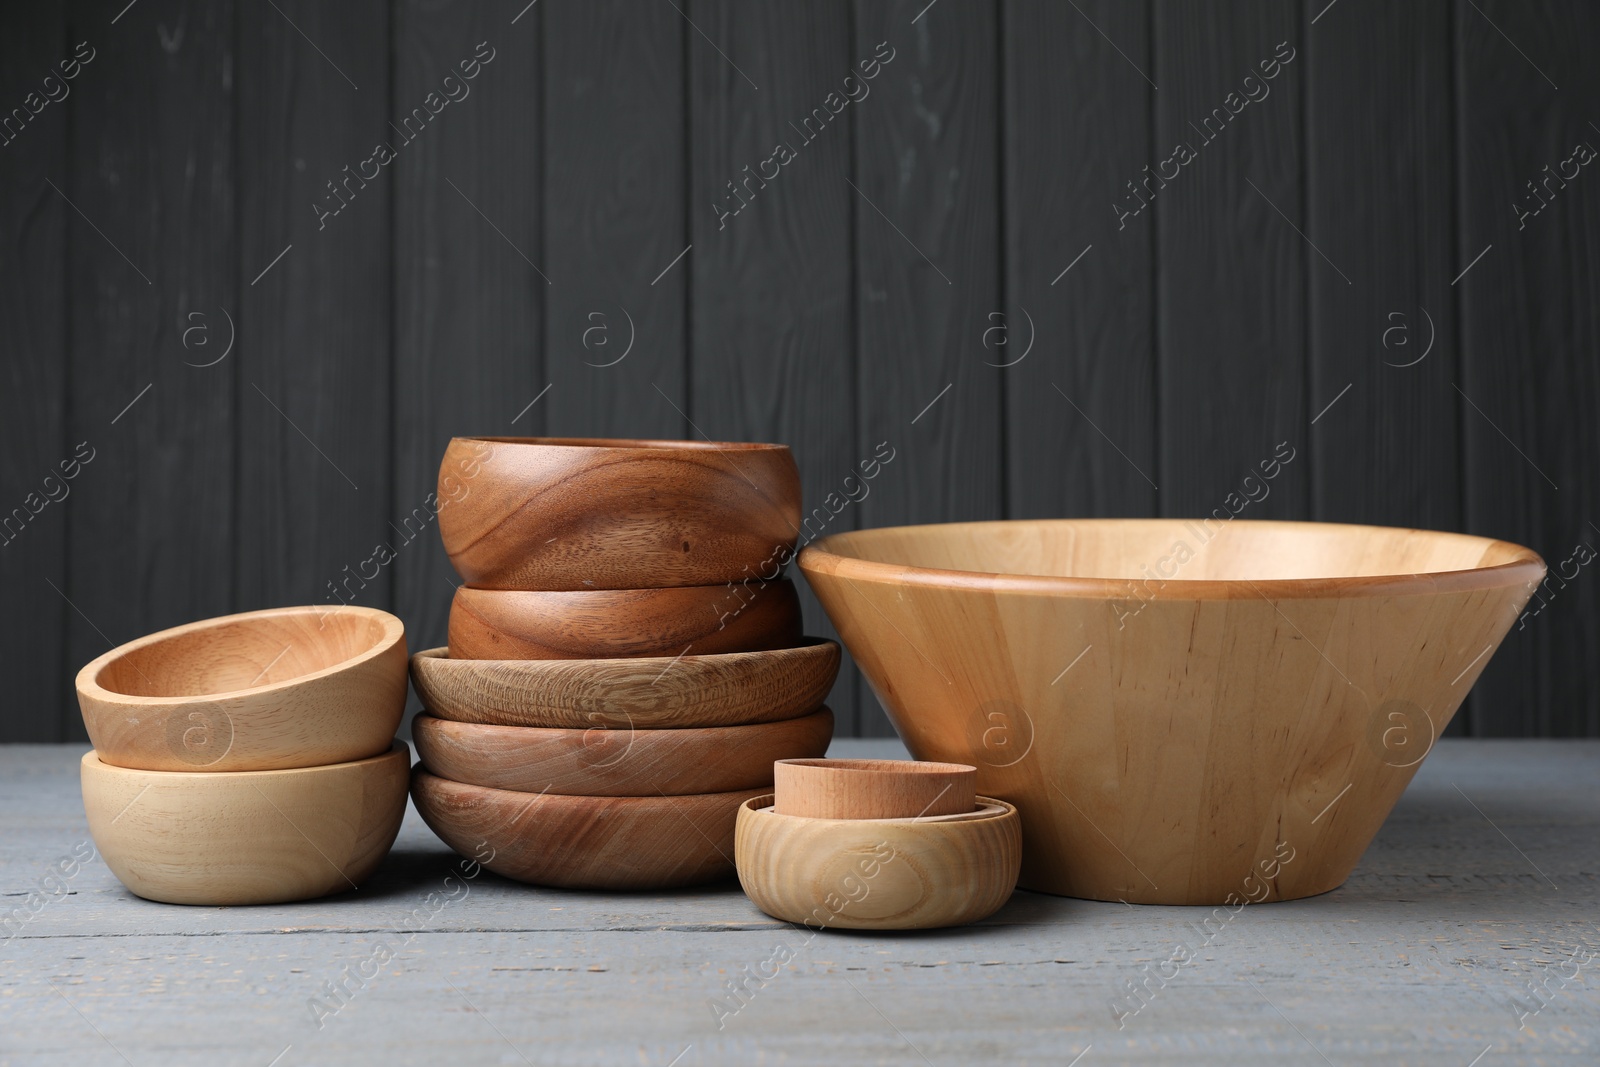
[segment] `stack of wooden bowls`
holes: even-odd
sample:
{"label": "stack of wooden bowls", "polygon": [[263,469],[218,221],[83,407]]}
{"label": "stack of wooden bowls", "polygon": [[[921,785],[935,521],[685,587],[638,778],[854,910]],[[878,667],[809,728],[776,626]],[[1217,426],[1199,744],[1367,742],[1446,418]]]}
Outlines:
{"label": "stack of wooden bowls", "polygon": [[786,446],[624,440],[456,438],[441,465],[439,526],[447,553],[464,581],[451,606],[447,648],[421,652],[412,658],[412,678],[426,711],[412,723],[420,761],[413,777],[413,798],[424,819],[447,844],[503,875],[538,884],[573,888],[646,889],[703,883],[733,873],[733,828],[740,804],[771,789],[775,759],[821,756],[832,737],[833,715],[822,703],[837,673],[840,652],[834,642],[804,639],[796,590],[781,574],[794,551],[800,519],[800,477]]}
{"label": "stack of wooden bowls", "polygon": [[81,782],[90,831],[102,857],[125,886],[143,898],[174,903],[218,905],[280,903],[354,889],[380,864],[396,837],[405,809],[409,750],[394,738],[404,710],[407,654],[401,620],[383,611],[351,606],[272,609],[196,622],[150,635],[109,651],[80,670],[76,682],[82,716],[95,748],[81,760]]}

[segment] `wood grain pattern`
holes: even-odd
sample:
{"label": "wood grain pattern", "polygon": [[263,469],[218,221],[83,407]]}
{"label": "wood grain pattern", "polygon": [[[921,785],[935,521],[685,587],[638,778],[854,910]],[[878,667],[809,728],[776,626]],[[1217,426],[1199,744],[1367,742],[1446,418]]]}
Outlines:
{"label": "wood grain pattern", "polygon": [[431,773],[455,782],[520,792],[597,796],[651,796],[724,792],[773,786],[775,760],[823,755],[832,737],[834,722],[831,710],[823,708],[808,715],[772,723],[705,728],[643,729],[597,725],[583,730],[468,724],[422,715],[411,723],[419,758]]}
{"label": "wood grain pattern", "polygon": [[434,832],[461,855],[481,860],[483,866],[506,877],[539,885],[578,889],[621,890],[660,890],[715,881],[733,874],[733,836],[737,807],[764,789],[680,796],[628,797],[588,797],[514,792],[455,783],[431,774],[419,765],[413,772],[412,796],[419,812]]}
{"label": "wood grain pattern", "polygon": [[372,609],[345,606],[340,608],[282,608],[200,621],[141,638],[99,656],[79,671],[76,685],[84,722],[102,763],[145,770],[230,772],[304,767],[347,762],[381,754],[391,747],[405,703],[407,658],[403,624],[397,617]]}
{"label": "wood grain pattern", "polygon": [[[439,515],[440,533],[453,564],[469,586],[499,590],[623,590],[712,585],[775,578],[792,557],[800,511],[799,473],[787,446],[746,443],[542,438],[453,438],[440,468],[439,497],[455,501]],[[459,481],[458,494],[446,482]]]}
{"label": "wood grain pattern", "polygon": [[448,648],[452,660],[521,660],[699,655],[787,648],[801,640],[800,606],[792,583],[786,579],[777,582],[665,588],[555,592],[486,590],[463,586],[458,589],[451,610]]}
{"label": "wood grain pattern", "polygon": [[67,12],[60,4],[9,9],[0,41],[0,92],[5,100],[20,102],[26,119],[0,128],[0,319],[6,323],[11,356],[0,365],[0,488],[7,498],[0,502],[0,586],[8,600],[26,598],[30,608],[0,617],[0,643],[13,652],[17,666],[8,681],[14,701],[27,714],[0,714],[0,741],[54,742],[69,737],[62,678],[66,675],[66,601],[49,587],[66,590],[66,493],[83,488],[62,475],[81,470],[67,441],[67,370],[65,361],[68,292],[64,284],[69,206],[49,183],[62,187],[67,178],[68,112],[56,102],[44,103],[46,75],[59,96],[63,70],[84,73],[67,38]]}
{"label": "wood grain pattern", "polygon": [[406,809],[408,750],[403,742],[393,742],[390,752],[360,761],[297,769],[225,773],[146,771],[110,766],[91,752],[82,756],[81,782],[90,831],[101,857],[127,888],[141,897],[166,903],[208,905],[254,905],[304,900],[357,888],[383,860],[395,838]]}
{"label": "wood grain pattern", "polygon": [[[63,108],[94,121],[72,123],[70,169],[54,181],[68,199],[68,377],[71,385],[67,439],[51,449],[92,456],[66,502],[67,581],[57,593],[41,582],[25,598],[68,597],[68,668],[136,635],[233,610],[236,426],[233,412],[239,351],[221,359],[241,322],[235,200],[238,132],[232,84],[241,37],[230,5],[193,8],[180,0],[167,0],[130,10],[111,33],[104,30],[127,4],[98,0],[73,7],[73,54],[83,42],[94,59],[83,67]],[[64,736],[83,737],[81,722],[71,722]]]}
{"label": "wood grain pattern", "polygon": [[1209,527],[1175,520],[1065,520],[910,527],[840,534],[802,552],[800,565],[889,709],[914,757],[977,765],[979,792],[1018,804],[1026,842],[1022,886],[1093,899],[1179,904],[1294,898],[1328,891],[1344,881],[1545,571],[1539,556],[1516,545],[1463,535],[1371,527],[1241,521]]}
{"label": "wood grain pattern", "polygon": [[682,657],[566,660],[451,660],[444,647],[423,651],[412,657],[412,681],[425,706],[436,716],[454,721],[510,726],[564,728],[700,728],[771,722],[797,717],[821,705],[839,670],[840,650],[835,642],[810,639],[793,647],[765,651]]}
{"label": "wood grain pattern", "polygon": [[1006,903],[1016,886],[1022,858],[1022,829],[1016,806],[980,797],[976,810],[918,818],[813,818],[777,813],[768,794],[739,806],[735,838],[736,862],[741,885],[758,908],[777,919],[822,928],[889,930],[927,929],[960,925],[987,918]]}
{"label": "wood grain pattern", "polygon": [[812,819],[909,819],[956,814],[973,810],[977,769],[970,765],[888,760],[784,758],[774,766],[774,810],[781,815]]}

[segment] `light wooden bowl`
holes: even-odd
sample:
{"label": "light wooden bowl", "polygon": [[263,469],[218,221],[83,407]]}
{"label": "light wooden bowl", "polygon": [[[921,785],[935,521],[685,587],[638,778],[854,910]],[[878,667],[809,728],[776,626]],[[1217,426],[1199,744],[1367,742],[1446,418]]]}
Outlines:
{"label": "light wooden bowl", "polygon": [[965,813],[919,818],[873,819],[823,819],[779,814],[772,808],[773,797],[767,794],[741,804],[737,813],[735,855],[741,886],[757,907],[774,918],[815,927],[877,930],[938,928],[975,922],[995,912],[1009,899],[1016,885],[1022,854],[1022,830],[1016,807],[982,796]]}
{"label": "light wooden bowl", "polygon": [[407,662],[403,623],[388,612],[353,606],[274,608],[195,622],[149,635],[114,649],[90,662],[77,674],[76,687],[85,725],[102,762],[136,769],[221,772],[276,769],[340,763],[380,754],[389,749],[404,711]]}
{"label": "light wooden bowl", "polygon": [[976,769],[969,765],[881,759],[846,759],[780,758],[773,768],[775,810],[778,814],[820,819],[880,819],[913,818],[957,814],[974,810]]}
{"label": "light wooden bowl", "polygon": [[813,638],[793,647],[765,651],[679,657],[526,661],[451,659],[444,647],[423,651],[411,658],[412,681],[424,705],[437,717],[460,722],[529,727],[641,729],[714,727],[779,721],[799,716],[821,705],[837,677],[841,657],[836,642]]}
{"label": "light wooden bowl", "polygon": [[777,723],[695,729],[641,729],[596,727],[580,730],[472,724],[419,715],[411,723],[419,759],[432,774],[461,783],[521,792],[597,796],[648,796],[698,794],[773,787],[774,762],[793,756],[819,756],[827,750],[835,724],[831,710],[823,708],[811,714]]}
{"label": "light wooden bowl", "polygon": [[805,550],[799,564],[916,758],[976,764],[979,792],[1014,802],[1021,812],[1026,847],[1021,886],[1072,896],[1170,905],[1306,897],[1341,885],[1544,574],[1543,561],[1526,547],[1465,535],[1379,527],[1212,519],[1202,520],[1060,520],[890,528],[840,534]]}
{"label": "light wooden bowl", "polygon": [[768,650],[793,646],[801,637],[801,608],[791,581],[781,580],[747,587],[722,585],[652,589],[561,592],[487,590],[461,586],[456,592],[449,617],[448,646],[452,658],[518,660],[678,656]]}
{"label": "light wooden bowl", "polygon": [[408,751],[404,742],[394,742],[387,753],[358,761],[288,770],[233,772],[178,772],[138,770],[104,764],[92,750],[81,760],[81,785],[91,836],[108,867],[128,889],[140,897],[168,903],[206,905],[270,904],[309,899],[356,888],[373,872],[391,848],[406,809]]}
{"label": "light wooden bowl", "polygon": [[733,831],[738,805],[766,789],[680,796],[630,797],[591,797],[515,792],[453,782],[433,775],[419,764],[413,771],[412,797],[424,820],[442,840],[464,856],[491,855],[482,865],[506,877],[539,885],[564,888],[618,890],[666,889],[715,881],[733,874]]}
{"label": "light wooden bowl", "polygon": [[441,465],[439,527],[449,558],[467,584],[483,588],[541,590],[626,589],[708,585],[776,577],[790,558],[800,529],[800,478],[789,448],[781,445],[721,442],[489,437],[452,439]]}

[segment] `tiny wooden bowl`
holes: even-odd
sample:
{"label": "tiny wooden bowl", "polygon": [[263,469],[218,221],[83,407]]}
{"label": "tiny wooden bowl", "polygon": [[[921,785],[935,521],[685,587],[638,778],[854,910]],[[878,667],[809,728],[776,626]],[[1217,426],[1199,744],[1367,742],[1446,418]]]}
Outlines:
{"label": "tiny wooden bowl", "polygon": [[802,715],[822,704],[836,679],[841,656],[836,642],[813,638],[793,647],[764,651],[670,658],[520,661],[451,659],[443,647],[417,653],[411,660],[412,681],[422,702],[434,716],[459,722],[514,726],[588,729],[598,726],[616,729],[701,728],[781,721]]}
{"label": "tiny wooden bowl", "polygon": [[775,809],[779,814],[819,819],[891,819],[951,815],[974,810],[976,768],[969,765],[901,760],[792,758],[778,760],[774,768]]}
{"label": "tiny wooden bowl", "polygon": [[270,609],[203,620],[148,635],[107,652],[81,668],[75,683],[87,731],[101,762],[136,770],[225,772],[281,769],[342,763],[384,753],[392,743],[405,707],[407,661],[403,623],[393,615],[376,609],[344,605]]}
{"label": "tiny wooden bowl", "polygon": [[213,905],[271,904],[310,899],[355,888],[374,871],[393,845],[406,808],[408,746],[396,740],[385,754],[352,762],[283,770],[235,772],[151,771],[107,765],[91,750],[81,760],[81,785],[91,836],[108,867],[129,890],[145,899],[178,904]]}
{"label": "tiny wooden bowl", "polygon": [[980,796],[968,812],[917,819],[818,819],[779,814],[771,807],[773,795],[764,795],[741,804],[737,813],[735,853],[740,884],[757,907],[774,918],[815,927],[877,930],[938,928],[975,922],[992,914],[1010,898],[1021,866],[1022,828],[1015,806]]}
{"label": "tiny wooden bowl", "polygon": [[589,797],[515,792],[459,783],[432,775],[420,764],[413,769],[412,797],[421,816],[439,837],[459,853],[508,878],[545,886],[581,889],[624,890],[664,889],[713,882],[733,873],[733,834],[739,804],[768,790],[762,789],[681,796],[629,797]]}
{"label": "tiny wooden bowl", "polygon": [[445,549],[457,571],[470,586],[498,589],[553,590],[628,589],[707,585],[777,576],[790,558],[800,529],[800,475],[789,449],[783,445],[721,442],[492,437],[452,439],[440,467],[438,522]]}
{"label": "tiny wooden bowl", "polygon": [[465,784],[530,793],[627,797],[713,793],[772,787],[775,761],[796,755],[819,756],[827,750],[835,724],[832,712],[824,707],[809,715],[776,723],[696,729],[638,729],[622,728],[558,729],[472,724],[419,715],[412,722],[413,739],[423,765],[434,775]]}
{"label": "tiny wooden bowl", "polygon": [[463,586],[456,591],[449,618],[448,646],[451,658],[493,660],[533,660],[678,656],[766,650],[793,646],[801,637],[801,608],[792,582],[783,580],[763,584],[565,592],[484,590]]}

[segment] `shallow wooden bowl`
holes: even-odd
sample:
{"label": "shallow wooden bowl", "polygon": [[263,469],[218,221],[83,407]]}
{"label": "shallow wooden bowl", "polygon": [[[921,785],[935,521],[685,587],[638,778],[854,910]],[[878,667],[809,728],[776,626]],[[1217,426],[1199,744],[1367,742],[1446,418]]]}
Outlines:
{"label": "shallow wooden bowl", "polygon": [[778,814],[772,806],[774,796],[766,795],[742,803],[737,814],[735,852],[738,875],[745,892],[762,911],[781,920],[823,928],[872,929],[923,929],[961,925],[988,917],[1008,900],[1016,886],[1022,855],[1022,829],[1015,806],[981,796],[964,813],[918,818],[876,819],[827,819]]}
{"label": "shallow wooden bowl", "polygon": [[1026,836],[1022,886],[1077,897],[1166,904],[1209,904],[1302,897],[1334,889],[1347,876],[1544,574],[1541,558],[1524,547],[1467,535],[1379,527],[1237,520],[1221,510],[1208,520],[1084,520],[995,522],[881,529],[840,534],[805,550],[799,564],[915,757],[977,765],[979,791],[1017,804]]}
{"label": "shallow wooden bowl", "polygon": [[446,551],[466,584],[483,588],[541,590],[626,589],[708,585],[776,577],[788,561],[800,531],[800,478],[789,448],[782,445],[720,442],[493,437],[452,439],[441,465],[439,527]]}
{"label": "shallow wooden bowl", "polygon": [[140,897],[168,903],[207,905],[269,904],[309,899],[356,888],[377,868],[395,840],[406,806],[408,751],[404,742],[394,742],[387,753],[358,761],[288,770],[233,772],[181,772],[137,770],[105,764],[92,750],[81,761],[81,787],[91,835],[106,864],[128,889]]}
{"label": "shallow wooden bowl", "polygon": [[821,705],[837,677],[841,657],[836,642],[813,638],[793,647],[764,651],[681,657],[524,661],[451,659],[444,647],[423,651],[411,658],[412,681],[424,705],[437,717],[460,722],[532,727],[637,729],[714,727],[779,721],[800,716]]}
{"label": "shallow wooden bowl", "polygon": [[419,759],[432,774],[461,783],[522,792],[596,796],[648,796],[714,793],[773,786],[774,762],[791,757],[819,756],[827,750],[834,728],[833,712],[825,707],[811,714],[775,723],[695,729],[644,729],[620,728],[558,729],[461,723],[419,714],[411,723]]}
{"label": "shallow wooden bowl", "polygon": [[733,830],[739,804],[766,789],[680,796],[628,797],[592,797],[516,792],[459,783],[435,776],[419,764],[413,771],[412,797],[422,818],[446,844],[503,876],[530,883],[563,888],[618,890],[666,889],[715,881],[733,874]]}
{"label": "shallow wooden bowl", "polygon": [[456,591],[449,618],[448,643],[451,658],[518,660],[678,656],[766,650],[793,646],[801,637],[801,608],[791,581],[781,580],[761,584],[564,592],[484,590],[463,586]]}
{"label": "shallow wooden bowl", "polygon": [[347,762],[383,753],[391,746],[405,706],[407,657],[402,622],[387,612],[352,605],[269,609],[199,621],[149,635],[109,651],[86,665],[77,675],[76,686],[83,719],[101,762],[137,769],[222,772],[306,767]]}
{"label": "shallow wooden bowl", "polygon": [[821,819],[879,819],[912,818],[956,814],[974,810],[976,769],[970,765],[882,759],[785,758],[773,766],[774,808],[779,814]]}

